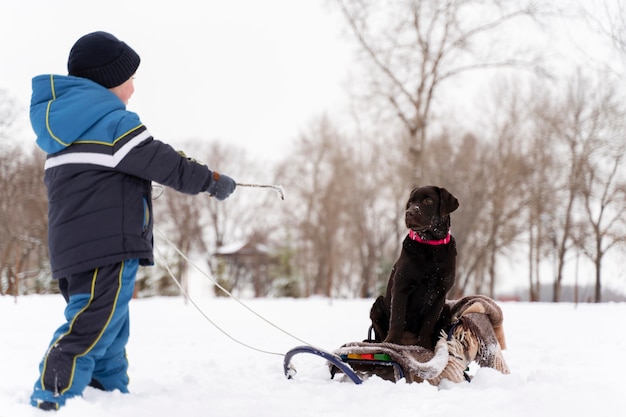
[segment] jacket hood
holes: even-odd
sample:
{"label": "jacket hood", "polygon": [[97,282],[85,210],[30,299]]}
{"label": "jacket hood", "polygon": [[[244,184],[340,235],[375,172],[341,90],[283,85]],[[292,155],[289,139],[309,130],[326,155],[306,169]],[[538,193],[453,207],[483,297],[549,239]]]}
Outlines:
{"label": "jacket hood", "polygon": [[89,137],[85,137],[101,120],[118,111],[125,111],[125,105],[117,96],[104,87],[88,79],[72,76],[50,75],[39,75],[32,80],[32,93],[30,109],[30,118],[32,127],[37,137],[37,145],[48,154],[59,152],[78,140],[83,139],[88,141]]}

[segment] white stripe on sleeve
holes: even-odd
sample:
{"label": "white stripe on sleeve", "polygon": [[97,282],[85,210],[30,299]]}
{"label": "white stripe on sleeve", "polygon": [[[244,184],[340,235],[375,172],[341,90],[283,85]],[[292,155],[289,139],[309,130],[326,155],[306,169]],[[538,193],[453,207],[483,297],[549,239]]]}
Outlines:
{"label": "white stripe on sleeve", "polygon": [[113,168],[117,166],[132,149],[142,142],[150,137],[150,133],[146,130],[135,137],[119,149],[112,155],[98,154],[100,153],[83,152],[69,153],[49,158],[45,162],[44,168],[47,169],[67,164],[90,164],[103,166]]}

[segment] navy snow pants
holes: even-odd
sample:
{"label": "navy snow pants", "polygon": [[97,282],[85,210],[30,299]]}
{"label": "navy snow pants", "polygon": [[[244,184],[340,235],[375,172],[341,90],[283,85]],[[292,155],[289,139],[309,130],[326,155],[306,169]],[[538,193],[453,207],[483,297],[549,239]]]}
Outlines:
{"label": "navy snow pants", "polygon": [[81,395],[85,388],[89,385],[108,391],[118,390],[124,393],[128,392],[127,360],[125,349],[129,336],[129,303],[133,294],[136,275],[140,263],[137,258],[72,275],[66,278],[59,279],[59,287],[67,302],[65,313],[66,322],[57,329],[50,345],[40,365],[40,376],[35,384],[30,403],[37,408],[42,402],[53,403],[58,408],[65,404],[66,399]]}

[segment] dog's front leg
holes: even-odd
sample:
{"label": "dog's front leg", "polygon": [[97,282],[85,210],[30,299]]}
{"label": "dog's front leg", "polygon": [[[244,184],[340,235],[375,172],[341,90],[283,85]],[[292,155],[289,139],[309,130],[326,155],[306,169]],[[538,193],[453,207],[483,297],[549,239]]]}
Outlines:
{"label": "dog's front leg", "polygon": [[439,337],[439,330],[436,331],[436,327],[439,322],[440,316],[445,304],[445,298],[440,298],[435,300],[431,306],[427,306],[422,315],[419,330],[416,332],[417,336],[417,344],[430,350],[434,350],[436,342]]}
{"label": "dog's front leg", "polygon": [[384,341],[388,343],[400,344],[404,332],[405,324],[406,310],[408,299],[406,292],[401,288],[395,288],[398,281],[396,281],[392,290],[391,295],[390,310],[389,331]]}
{"label": "dog's front leg", "polygon": [[370,317],[374,331],[375,337],[375,342],[381,342],[387,337],[389,326],[389,318],[390,312],[385,302],[385,298],[381,294],[375,301],[370,311]]}

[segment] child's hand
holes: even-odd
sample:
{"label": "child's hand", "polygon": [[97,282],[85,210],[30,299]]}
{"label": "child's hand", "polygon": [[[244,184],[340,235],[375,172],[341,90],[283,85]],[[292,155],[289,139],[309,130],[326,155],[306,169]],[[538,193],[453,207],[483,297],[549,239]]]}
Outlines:
{"label": "child's hand", "polygon": [[212,176],[212,180],[207,190],[208,193],[216,198],[221,201],[222,201],[229,197],[234,191],[237,185],[235,181],[230,177],[219,173],[213,170]]}

